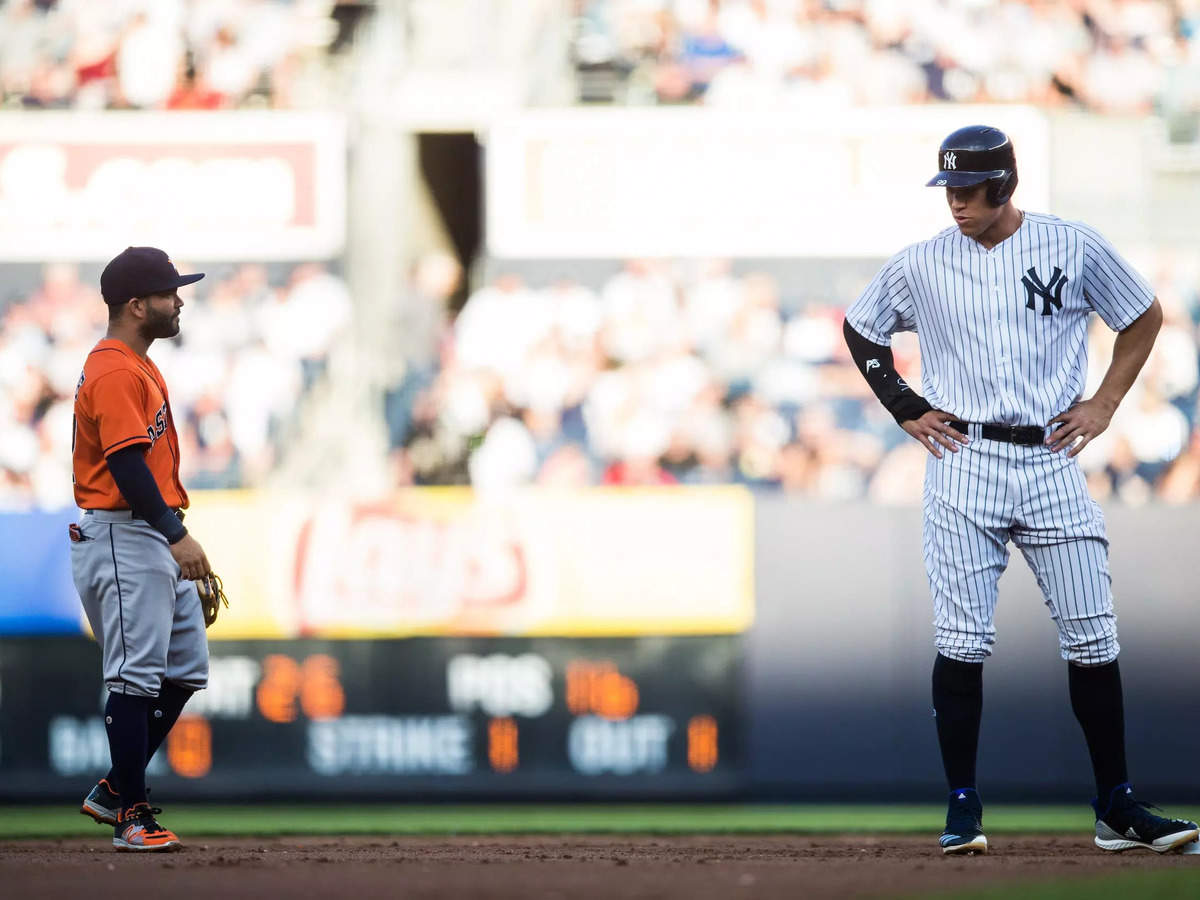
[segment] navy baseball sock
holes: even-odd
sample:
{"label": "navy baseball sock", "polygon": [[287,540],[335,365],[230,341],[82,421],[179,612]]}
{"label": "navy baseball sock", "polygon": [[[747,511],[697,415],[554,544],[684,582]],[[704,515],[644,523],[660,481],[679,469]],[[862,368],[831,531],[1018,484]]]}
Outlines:
{"label": "navy baseball sock", "polygon": [[1102,799],[1110,797],[1114,788],[1128,781],[1125,747],[1123,697],[1118,661],[1114,660],[1108,664],[1088,667],[1068,663],[1070,697],[1073,711],[1084,732],[1092,763],[1097,787],[1097,796]]}
{"label": "navy baseball sock", "polygon": [[938,739],[948,785],[951,790],[976,787],[976,760],[982,709],[982,663],[967,663],[948,658],[939,653],[935,661],[932,678],[932,693]]}
{"label": "navy baseball sock", "polygon": [[123,810],[146,800],[145,780],[144,776],[148,735],[148,711],[153,698],[110,692],[105,709],[105,721],[114,773],[120,796]]}
{"label": "navy baseball sock", "polygon": [[[166,679],[162,684],[158,698],[147,698],[149,702],[147,709],[147,750],[145,760],[147,765],[177,720],[182,710],[194,692]],[[105,777],[115,792],[121,793],[114,766]]]}

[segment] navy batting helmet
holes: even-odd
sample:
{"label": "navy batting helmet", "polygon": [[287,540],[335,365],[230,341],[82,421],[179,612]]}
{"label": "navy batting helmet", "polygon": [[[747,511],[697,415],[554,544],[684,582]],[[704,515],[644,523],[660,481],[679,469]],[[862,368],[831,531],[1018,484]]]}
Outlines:
{"label": "navy batting helmet", "polygon": [[987,201],[994,206],[1001,206],[1009,200],[1018,183],[1015,155],[1012,143],[1006,134],[992,126],[966,126],[948,135],[942,142],[938,152],[938,173],[926,186],[949,187],[964,187],[987,181]]}

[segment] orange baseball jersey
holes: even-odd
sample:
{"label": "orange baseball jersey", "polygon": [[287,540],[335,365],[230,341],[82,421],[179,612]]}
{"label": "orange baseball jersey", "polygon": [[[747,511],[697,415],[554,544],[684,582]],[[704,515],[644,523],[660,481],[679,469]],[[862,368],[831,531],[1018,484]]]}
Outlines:
{"label": "orange baseball jersey", "polygon": [[187,508],[188,498],[179,478],[179,442],[172,420],[167,389],[163,377],[153,361],[139,356],[123,342],[115,339],[106,339],[99,342],[87,357],[75,394],[74,410],[73,469],[74,492],[77,505],[84,509],[128,509],[129,505],[122,496],[107,466],[106,457],[115,451],[139,444],[149,445],[144,458],[168,508]]}

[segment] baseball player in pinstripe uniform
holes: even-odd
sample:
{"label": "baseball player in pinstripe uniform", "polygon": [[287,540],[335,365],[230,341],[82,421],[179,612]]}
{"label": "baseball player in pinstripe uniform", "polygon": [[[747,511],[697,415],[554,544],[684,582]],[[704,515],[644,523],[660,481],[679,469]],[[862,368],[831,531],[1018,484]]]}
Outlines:
{"label": "baseball player in pinstripe uniform", "polygon": [[[950,793],[946,826],[939,843],[946,854],[987,852],[975,772],[982,699],[982,667],[995,639],[994,618],[998,580],[1009,560],[1009,541],[1017,545],[1035,575],[1059,634],[1073,709],[1087,741],[1097,786],[1095,844],[1106,851],[1144,848],[1164,853],[1197,839],[1197,824],[1158,816],[1134,796],[1126,771],[1123,706],[1105,527],[1101,510],[1090,497],[1075,456],[1104,430],[1147,359],[1162,321],[1161,309],[1149,285],[1098,232],[1083,224],[1019,210],[1011,200],[1018,179],[1013,143],[995,127],[971,126],[949,134],[938,150],[938,172],[927,185],[943,188],[956,225],[893,256],[848,310],[843,332],[852,355],[874,392],[904,430],[929,450],[924,488],[924,556],[934,604],[937,654],[931,679],[937,733]],[[1084,400],[1088,318],[1094,312],[1118,333],[1110,367],[1094,396]],[[921,396],[897,375],[889,344],[896,331],[916,331],[922,358]]]}

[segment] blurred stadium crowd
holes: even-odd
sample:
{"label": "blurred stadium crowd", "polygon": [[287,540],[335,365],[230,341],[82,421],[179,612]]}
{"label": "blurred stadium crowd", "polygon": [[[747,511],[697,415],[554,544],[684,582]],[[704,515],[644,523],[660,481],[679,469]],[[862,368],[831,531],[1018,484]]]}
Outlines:
{"label": "blurred stadium crowd", "polygon": [[1200,3],[1192,0],[775,0],[577,0],[573,56],[583,101],[650,103],[695,102],[741,108],[785,108],[909,103],[942,100],[961,102],[1031,102],[1043,106],[1074,104],[1099,112],[1144,114],[1155,108],[1194,113],[1200,109]]}
{"label": "blurred stadium crowd", "polygon": [[[738,261],[628,261],[608,279],[530,283],[507,273],[472,291],[459,309],[464,274],[452,256],[430,253],[415,263],[404,296],[393,301],[383,414],[397,484],[549,485],[738,483],[823,498],[910,502],[919,496],[924,454],[878,406],[846,356],[839,328],[849,296],[816,296]],[[564,0],[574,12],[573,55],[583,100],[647,103],[699,102],[750,108],[955,101],[1069,103],[1108,113],[1181,112],[1200,117],[1200,0],[913,0]],[[0,0],[0,104],[9,109],[202,109],[331,105],[338,56],[370,3],[338,0]],[[153,353],[169,382],[189,488],[260,485],[276,465],[299,411],[353,313],[346,285],[323,264],[298,262],[288,266],[213,266],[186,299],[181,340],[156,344]],[[0,300],[0,509],[70,505],[71,400],[83,358],[103,332],[105,309],[94,287],[72,264],[53,264],[35,288]],[[1179,502],[1200,498],[1200,258],[1163,254],[1136,260],[1155,286],[1168,316],[1153,357],[1111,426],[1081,457],[1096,497]],[[1097,323],[1091,349],[1093,387],[1107,362],[1113,336]],[[916,339],[903,334],[896,339],[897,362],[911,381],[919,371]]]}
{"label": "blurred stadium crowd", "polygon": [[[185,300],[179,340],[156,342],[151,354],[167,380],[181,447],[181,475],[190,490],[258,485],[272,469],[304,392],[316,382],[351,312],[350,297],[341,279],[318,264],[305,263],[283,271],[273,280],[262,265],[209,268],[208,278],[180,294]],[[73,397],[84,359],[105,330],[108,313],[95,285],[82,283],[75,265],[47,265],[42,282],[30,295],[14,298],[0,312],[0,509],[59,508],[72,505],[71,457]]]}
{"label": "blurred stadium crowd", "polygon": [[330,100],[330,67],[369,3],[337,0],[15,0],[0,0],[0,100],[6,108],[137,109],[215,109],[251,106],[289,108],[316,106]]}
{"label": "blurred stadium crowd", "polygon": [[[937,101],[1075,104],[1099,112],[1200,114],[1200,0],[634,0],[563,0],[574,16],[570,51],[582,100],[639,104],[694,102],[745,108],[837,106]],[[0,0],[0,101],[9,108],[73,108],[208,109],[250,106],[301,108],[327,104],[337,87],[329,75],[373,2],[355,0]],[[414,15],[431,3],[413,2]]]}
{"label": "blurred stadium crowd", "polygon": [[[869,498],[880,503],[910,503],[919,497],[925,452],[893,423],[869,392],[845,353],[840,327],[847,298],[821,298],[782,290],[773,275],[726,261],[627,261],[618,273],[594,286],[564,279],[534,286],[506,273],[472,293],[456,317],[449,307],[462,275],[453,257],[430,253],[416,265],[388,333],[396,339],[384,412],[397,484],[472,484],[483,489],[529,484],[557,486],[733,483],[827,499]],[[343,281],[319,264],[268,268],[258,265],[214,267],[186,301],[181,339],[158,342],[152,352],[170,384],[187,485],[196,489],[260,485],[277,465],[307,391],[319,380],[332,349],[350,323],[353,305]],[[82,359],[104,330],[105,306],[72,264],[53,264],[36,290],[4,307],[0,336],[0,509],[70,506],[71,402]],[[1167,319],[1149,364],[1107,432],[1080,457],[1095,495],[1136,503],[1155,498],[1174,503],[1200,499],[1200,258],[1161,257],[1143,264],[1164,305]],[[1099,383],[1114,337],[1097,319],[1092,332],[1090,389]],[[920,377],[916,336],[904,334],[894,340],[899,368],[912,380]]]}
{"label": "blurred stadium crowd", "polygon": [[[832,499],[867,497],[880,502],[910,503],[920,496],[925,451],[902,432],[881,408],[848,358],[840,331],[845,306],[851,299],[784,295],[775,278],[761,271],[739,270],[726,261],[631,261],[596,289],[568,279],[535,286],[505,274],[473,293],[452,323],[442,312],[458,276],[453,261],[434,256],[418,265],[412,287],[431,351],[415,357],[388,394],[387,414],[399,483],[471,483],[483,489],[531,483],[556,486],[736,483]],[[1147,368],[1105,433],[1081,457],[1096,496],[1139,502],[1156,496],[1171,503],[1200,498],[1200,354],[1200,258],[1161,257],[1144,264],[1166,310],[1166,322]],[[1111,355],[1112,334],[1097,319],[1092,333],[1090,390],[1097,386]],[[905,334],[894,341],[899,369],[916,383],[919,369],[916,337]]]}

